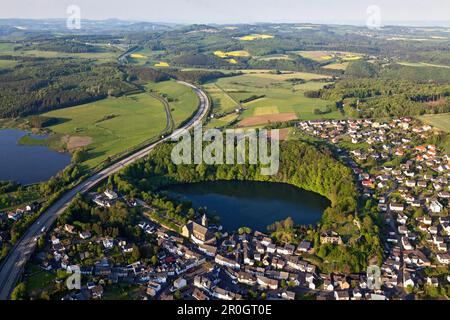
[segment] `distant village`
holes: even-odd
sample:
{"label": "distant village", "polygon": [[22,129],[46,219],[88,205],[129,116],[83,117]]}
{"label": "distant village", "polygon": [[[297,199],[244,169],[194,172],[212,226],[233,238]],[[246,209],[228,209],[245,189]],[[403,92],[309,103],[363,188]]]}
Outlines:
{"label": "distant village", "polygon": [[[191,220],[175,229],[164,225],[151,214],[153,209],[142,200],[127,198],[111,190],[90,195],[93,206],[109,208],[119,201],[142,211],[143,217],[138,226],[145,234],[154,237],[158,247],[157,260],[152,265],[139,261],[126,265],[113,265],[108,257],[110,251],[119,249],[124,255],[133,253],[134,244],[125,239],[96,237],[89,231],[82,231],[74,225],[67,224],[50,232],[45,249],[35,254],[40,267],[48,271],[64,270],[69,273],[79,273],[82,277],[82,287],[61,298],[74,300],[101,299],[110,285],[125,284],[137,287],[136,299],[236,300],[252,298],[295,300],[305,295],[322,300],[382,300],[405,297],[416,288],[427,286],[437,287],[450,284],[448,269],[450,261],[449,248],[450,222],[448,214],[450,192],[449,181],[450,157],[440,153],[435,145],[423,143],[433,135],[433,128],[410,118],[403,118],[386,122],[377,122],[370,120],[342,120],[306,121],[298,123],[295,130],[326,141],[334,148],[337,154],[353,171],[362,195],[376,202],[384,224],[383,231],[385,258],[377,274],[348,274],[322,273],[317,266],[305,260],[305,256],[313,254],[310,241],[302,241],[297,245],[276,243],[268,234],[258,231],[248,233],[228,232],[219,225],[211,224],[207,216],[198,214]],[[68,248],[80,243],[101,245],[103,258],[88,266],[75,264]],[[331,230],[320,235],[320,242],[338,246],[346,244],[339,234]],[[19,219],[29,208],[6,214],[6,219]],[[426,268],[446,270],[443,274],[428,275],[422,271]],[[90,258],[87,251],[81,259]]]}

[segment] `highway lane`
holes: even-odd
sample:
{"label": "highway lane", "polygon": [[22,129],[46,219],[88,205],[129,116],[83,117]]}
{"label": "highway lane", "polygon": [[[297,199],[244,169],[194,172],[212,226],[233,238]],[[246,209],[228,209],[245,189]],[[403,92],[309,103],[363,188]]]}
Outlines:
{"label": "highway lane", "polygon": [[12,249],[10,253],[0,266],[0,300],[4,300],[8,299],[10,294],[23,271],[24,267],[34,251],[36,244],[35,238],[41,234],[42,228],[49,229],[60,214],[65,211],[77,194],[81,194],[85,193],[100,182],[117,172],[124,167],[144,157],[158,145],[163,142],[176,138],[186,130],[191,129],[195,124],[200,122],[207,114],[210,107],[207,95],[200,89],[186,82],[178,81],[180,83],[192,88],[199,98],[199,107],[195,116],[188,121],[182,128],[178,129],[171,134],[135,153],[99,172],[90,177],[66,193],[40,216],[29,228]]}

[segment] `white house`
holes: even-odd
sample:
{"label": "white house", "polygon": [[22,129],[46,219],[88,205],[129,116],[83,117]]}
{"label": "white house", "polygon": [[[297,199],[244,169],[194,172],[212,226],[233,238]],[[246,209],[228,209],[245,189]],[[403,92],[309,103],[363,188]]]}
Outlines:
{"label": "white house", "polygon": [[186,280],[183,278],[181,277],[177,279],[173,282],[173,285],[175,289],[179,289],[184,288],[187,284]]}
{"label": "white house", "polygon": [[390,210],[392,211],[401,212],[405,209],[404,208],[403,204],[400,204],[390,203]]}
{"label": "white house", "polygon": [[111,190],[107,189],[108,190],[105,190],[104,194],[108,199],[113,200],[117,199],[118,197],[117,193]]}
{"label": "white house", "polygon": [[443,205],[438,201],[437,200],[433,200],[430,205],[430,210],[434,213],[440,213],[443,209]]}
{"label": "white house", "polygon": [[438,261],[442,264],[448,265],[449,263],[450,265],[450,255],[446,253],[440,254],[442,253],[438,253],[436,256]]}

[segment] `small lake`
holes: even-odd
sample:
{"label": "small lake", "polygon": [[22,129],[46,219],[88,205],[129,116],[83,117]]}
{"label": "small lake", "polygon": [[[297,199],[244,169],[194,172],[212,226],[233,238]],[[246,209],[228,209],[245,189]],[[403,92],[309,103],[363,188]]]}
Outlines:
{"label": "small lake", "polygon": [[245,181],[215,181],[171,186],[164,189],[171,195],[192,201],[194,208],[206,207],[209,214],[218,215],[224,228],[229,231],[237,230],[239,227],[246,226],[266,233],[266,226],[291,216],[296,224],[315,224],[320,220],[324,210],[330,205],[329,200],[316,193],[310,192],[287,184]]}
{"label": "small lake", "polygon": [[[59,153],[44,146],[27,146],[18,144],[19,140],[28,133],[22,130],[10,129],[5,130],[0,130],[0,181],[11,180],[24,184],[41,182],[47,180],[66,167],[71,161],[71,156],[67,153]],[[31,135],[35,139],[44,139],[46,136],[41,136]]]}

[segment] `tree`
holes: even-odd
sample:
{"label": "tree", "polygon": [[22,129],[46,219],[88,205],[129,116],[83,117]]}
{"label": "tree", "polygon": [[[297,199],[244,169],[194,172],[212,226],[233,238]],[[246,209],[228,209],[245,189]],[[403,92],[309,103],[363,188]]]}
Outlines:
{"label": "tree", "polygon": [[408,285],[405,289],[406,293],[410,294],[414,292],[414,287],[412,285]]}
{"label": "tree", "polygon": [[86,151],[83,149],[78,149],[74,151],[72,157],[72,162],[75,163],[79,163],[83,162],[86,158]]}
{"label": "tree", "polygon": [[11,300],[25,300],[27,297],[26,287],[25,283],[21,282],[15,287],[11,294]]}
{"label": "tree", "polygon": [[37,245],[38,249],[41,250],[45,247],[45,238],[46,237],[42,236],[38,238]]}
{"label": "tree", "polygon": [[423,208],[420,208],[416,209],[413,215],[414,218],[416,219],[424,216],[424,212]]}
{"label": "tree", "polygon": [[137,245],[133,245],[133,249],[131,259],[132,257],[133,262],[135,262],[139,260],[141,256],[140,254],[139,247]]}
{"label": "tree", "polygon": [[43,291],[40,296],[40,299],[45,300],[50,300],[50,297],[48,292],[47,291]]}

